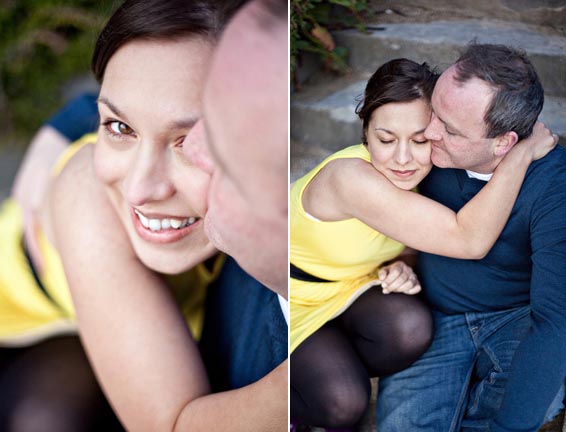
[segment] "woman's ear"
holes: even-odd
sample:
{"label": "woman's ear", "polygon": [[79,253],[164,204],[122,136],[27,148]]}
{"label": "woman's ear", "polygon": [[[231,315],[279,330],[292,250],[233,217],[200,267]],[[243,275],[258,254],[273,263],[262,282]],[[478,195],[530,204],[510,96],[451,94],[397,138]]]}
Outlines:
{"label": "woman's ear", "polygon": [[508,153],[515,144],[519,141],[517,133],[513,131],[509,131],[495,138],[495,142],[494,153],[497,156],[503,156]]}

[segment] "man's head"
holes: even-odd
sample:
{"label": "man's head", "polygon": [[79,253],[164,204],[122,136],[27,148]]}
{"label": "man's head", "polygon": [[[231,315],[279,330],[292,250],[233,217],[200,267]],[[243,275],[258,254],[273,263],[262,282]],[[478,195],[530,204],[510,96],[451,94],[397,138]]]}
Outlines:
{"label": "man's head", "polygon": [[442,74],[437,83],[432,98],[433,117],[424,135],[433,142],[432,161],[436,166],[461,168],[483,173],[491,173],[503,157],[517,141],[529,136],[542,108],[544,100],[543,90],[535,69],[523,52],[502,45],[472,44],[456,62]]}
{"label": "man's head", "polygon": [[287,2],[280,0],[252,0],[231,21],[224,32],[214,57],[204,95],[204,124],[198,126],[184,147],[188,157],[213,173],[205,222],[206,231],[215,246],[234,257],[245,270],[267,286],[286,296],[288,268],[287,202],[288,180],[288,145],[287,138],[288,116],[288,59]]}

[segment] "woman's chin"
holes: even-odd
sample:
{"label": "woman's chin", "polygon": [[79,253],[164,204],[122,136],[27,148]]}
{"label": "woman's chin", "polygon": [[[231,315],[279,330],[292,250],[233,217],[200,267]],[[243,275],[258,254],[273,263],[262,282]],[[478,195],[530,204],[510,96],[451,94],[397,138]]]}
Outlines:
{"label": "woman's chin", "polygon": [[141,253],[137,256],[145,266],[154,271],[161,274],[173,275],[182,273],[189,270],[214,255],[217,251],[212,245],[208,244],[197,252],[188,250],[186,252],[166,253],[162,251],[157,251],[153,253]]}

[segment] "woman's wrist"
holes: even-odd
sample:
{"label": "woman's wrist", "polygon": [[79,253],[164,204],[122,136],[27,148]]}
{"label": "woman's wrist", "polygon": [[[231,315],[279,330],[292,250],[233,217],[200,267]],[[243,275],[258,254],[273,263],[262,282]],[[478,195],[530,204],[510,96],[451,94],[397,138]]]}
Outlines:
{"label": "woman's wrist", "polygon": [[510,170],[522,167],[528,167],[535,158],[535,154],[531,148],[523,143],[518,143],[509,151],[498,166],[497,170],[501,167],[503,168],[508,164]]}

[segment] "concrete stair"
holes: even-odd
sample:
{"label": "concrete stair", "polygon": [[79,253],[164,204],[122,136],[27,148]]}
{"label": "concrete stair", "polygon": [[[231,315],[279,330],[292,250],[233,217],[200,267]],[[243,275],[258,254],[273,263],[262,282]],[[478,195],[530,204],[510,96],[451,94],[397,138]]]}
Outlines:
{"label": "concrete stair", "polygon": [[[368,33],[364,34],[355,30],[349,30],[335,33],[336,44],[347,48],[349,52],[349,64],[354,70],[372,73],[378,65],[392,58],[406,57],[419,62],[426,61],[442,70],[453,63],[469,41],[476,39],[478,43],[492,43],[508,45],[524,49],[535,66],[543,83],[546,93],[566,95],[566,37],[545,35],[535,27],[524,24],[499,21],[477,20],[466,20],[464,21],[438,21],[426,23],[405,23],[368,25]],[[382,59],[376,63],[376,59]]]}
{"label": "concrete stair", "polygon": [[498,43],[523,48],[534,63],[545,89],[545,104],[541,118],[560,138],[560,143],[566,146],[566,60],[566,37],[549,34],[542,28],[525,24],[483,19],[458,21],[437,21],[426,23],[397,23],[368,25],[368,33],[364,34],[353,29],[334,33],[336,43],[349,49],[349,63],[352,70],[350,76],[320,82],[313,86],[305,85],[302,90],[293,94],[291,100],[291,171],[293,180],[305,172],[322,159],[313,160],[315,154],[328,154],[346,146],[360,142],[360,121],[354,112],[358,99],[363,93],[366,81],[379,65],[393,58],[406,57],[419,62],[425,61],[442,71],[454,61],[469,41],[475,39],[481,43]]}

